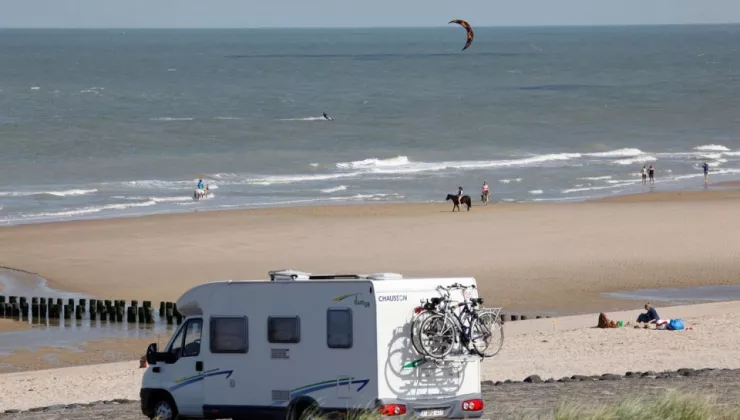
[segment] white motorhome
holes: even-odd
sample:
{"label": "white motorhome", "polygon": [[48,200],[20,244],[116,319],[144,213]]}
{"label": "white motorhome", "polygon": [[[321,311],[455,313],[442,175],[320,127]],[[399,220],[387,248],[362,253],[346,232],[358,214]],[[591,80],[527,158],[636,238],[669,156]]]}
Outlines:
{"label": "white motorhome", "polygon": [[[300,420],[309,412],[336,413],[340,415],[354,409],[367,409],[394,418],[476,418],[483,414],[480,378],[480,358],[463,356],[442,362],[429,361],[415,351],[411,343],[411,321],[416,308],[427,299],[440,296],[435,287],[457,284],[476,286],[475,278],[406,278],[394,273],[363,275],[314,275],[290,270],[270,271],[270,281],[223,281],[204,284],[190,289],[177,302],[177,308],[186,317],[161,353],[153,343],[146,352],[149,366],[145,372],[140,395],[143,414],[151,418],[224,418],[245,419],[272,418]],[[477,290],[471,287],[468,292],[454,291],[452,297],[462,300],[477,296]]]}

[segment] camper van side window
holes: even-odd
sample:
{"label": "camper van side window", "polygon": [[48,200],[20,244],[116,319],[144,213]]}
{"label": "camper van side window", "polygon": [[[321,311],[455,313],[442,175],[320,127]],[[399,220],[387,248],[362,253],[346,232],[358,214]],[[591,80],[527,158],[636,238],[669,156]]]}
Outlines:
{"label": "camper van side window", "polygon": [[298,317],[268,317],[268,341],[271,343],[300,343],[300,321]]}
{"label": "camper van side window", "polygon": [[210,345],[211,353],[248,353],[248,322],[246,317],[212,317],[210,321]]}
{"label": "camper van side window", "polygon": [[350,309],[328,309],[327,314],[327,344],[329,348],[351,348],[353,343],[353,332],[352,313]]}

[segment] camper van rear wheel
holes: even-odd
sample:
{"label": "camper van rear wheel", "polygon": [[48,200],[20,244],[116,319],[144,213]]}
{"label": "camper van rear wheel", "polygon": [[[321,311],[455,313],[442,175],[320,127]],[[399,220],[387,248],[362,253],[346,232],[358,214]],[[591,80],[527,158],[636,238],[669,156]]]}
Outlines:
{"label": "camper van rear wheel", "polygon": [[313,401],[298,401],[294,406],[292,410],[292,414],[288,420],[316,420],[321,418],[321,414],[320,409],[318,404]]}
{"label": "camper van rear wheel", "polygon": [[175,405],[169,397],[165,396],[156,401],[154,405],[154,415],[153,420],[175,420],[179,419],[179,417]]}

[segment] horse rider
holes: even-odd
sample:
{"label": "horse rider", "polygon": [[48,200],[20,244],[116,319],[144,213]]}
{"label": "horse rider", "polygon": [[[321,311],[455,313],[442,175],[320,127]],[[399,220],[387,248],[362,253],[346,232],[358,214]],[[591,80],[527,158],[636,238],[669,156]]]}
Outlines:
{"label": "horse rider", "polygon": [[463,188],[464,187],[460,186],[458,188],[458,204],[460,204],[461,203],[461,199],[463,195]]}
{"label": "horse rider", "polygon": [[203,180],[201,179],[199,179],[199,181],[197,185],[197,189],[203,190],[204,188]]}
{"label": "horse rider", "polygon": [[489,191],[489,187],[487,183],[487,182],[484,181],[482,188],[482,193],[483,201],[488,201]]}

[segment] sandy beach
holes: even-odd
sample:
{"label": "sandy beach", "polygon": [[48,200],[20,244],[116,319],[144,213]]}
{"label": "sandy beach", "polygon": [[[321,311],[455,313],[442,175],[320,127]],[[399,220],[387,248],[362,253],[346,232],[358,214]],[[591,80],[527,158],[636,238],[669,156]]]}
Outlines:
{"label": "sandy beach", "polygon": [[590,202],[567,204],[509,204],[472,207],[471,212],[450,213],[451,204],[394,204],[285,208],[197,213],[15,226],[0,229],[0,265],[42,274],[57,289],[86,293],[99,298],[173,300],[192,285],[215,280],[265,278],[268,270],[288,268],[312,272],[398,272],[408,276],[475,276],[488,305],[546,314],[570,314],[636,308],[643,303],[605,298],[602,293],[650,287],[738,284],[740,237],[740,221],[737,217],[740,190],[709,191],[651,193]]}
{"label": "sandy beach", "polygon": [[[724,302],[698,305],[658,308],[661,318],[683,318],[688,329],[683,331],[665,331],[628,328],[615,329],[595,329],[598,314],[593,314],[509,323],[505,325],[506,340],[500,354],[483,362],[482,380],[501,381],[509,379],[519,381],[530,375],[538,375],[543,379],[575,375],[623,374],[628,371],[650,371],[675,370],[681,368],[740,368],[740,352],[735,351],[740,342],[740,302]],[[137,400],[144,369],[138,369],[138,359],[122,362],[30,372],[0,374],[0,410],[21,409],[58,404],[84,403],[119,398]],[[635,319],[639,311],[633,311],[607,313],[611,319],[628,321]],[[82,383],[95,383],[94,387],[78,386]]]}

